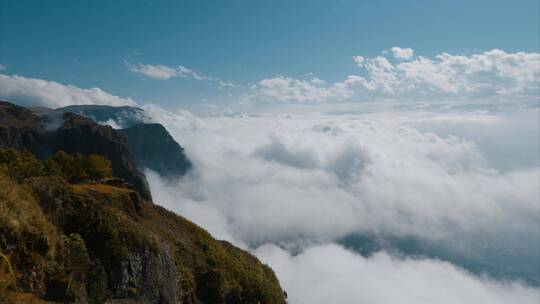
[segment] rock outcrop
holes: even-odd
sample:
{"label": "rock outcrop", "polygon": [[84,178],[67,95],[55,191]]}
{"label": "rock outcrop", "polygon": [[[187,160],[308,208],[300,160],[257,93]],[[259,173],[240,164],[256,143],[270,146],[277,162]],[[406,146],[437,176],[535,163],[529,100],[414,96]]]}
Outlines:
{"label": "rock outcrop", "polygon": [[75,105],[57,109],[54,111],[63,112],[74,113],[88,118],[99,123],[113,125],[121,132],[127,135],[129,139],[129,144],[132,151],[136,164],[140,169],[147,168],[156,172],[163,177],[170,178],[180,177],[187,173],[192,166],[191,162],[186,155],[184,150],[167,131],[164,126],[158,123],[150,123],[151,119],[144,110],[136,107],[123,106],[119,107],[96,105]]}
{"label": "rock outcrop", "polygon": [[135,187],[144,199],[151,201],[151,194],[144,174],[138,170],[136,165],[126,136],[110,127],[101,125],[79,115],[53,111],[39,111],[39,115],[29,109],[17,106],[8,102],[0,102],[0,148],[12,148],[29,150],[40,158],[44,158],[59,150],[71,153],[79,153],[84,155],[93,154],[103,155],[112,162],[113,175],[124,179]]}
{"label": "rock outcrop", "polygon": [[127,136],[127,137],[136,162],[139,168],[148,168],[155,171],[164,177],[178,177],[186,174],[192,165],[186,156],[183,148],[178,144],[161,124],[153,123],[141,123],[128,128],[119,130]]}

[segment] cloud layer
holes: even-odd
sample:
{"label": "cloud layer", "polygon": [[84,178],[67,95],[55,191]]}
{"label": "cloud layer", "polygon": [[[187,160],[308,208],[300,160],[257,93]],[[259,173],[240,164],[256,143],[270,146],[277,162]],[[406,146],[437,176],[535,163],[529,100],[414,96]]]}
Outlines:
{"label": "cloud layer", "polygon": [[[527,153],[521,148],[526,143],[537,142],[538,109],[527,110],[521,105],[510,104],[506,107],[445,105],[420,107],[414,104],[408,107],[400,105],[383,112],[362,111],[358,114],[305,114],[232,115],[197,117],[185,112],[170,113],[156,108],[148,109],[154,119],[164,123],[173,136],[182,144],[195,164],[195,170],[179,182],[162,181],[156,173],[146,172],[157,202],[187,217],[207,229],[214,235],[246,248],[258,248],[257,255],[276,269],[289,294],[296,294],[296,303],[310,302],[314,290],[328,291],[340,303],[371,301],[376,295],[358,295],[356,283],[371,280],[384,289],[388,274],[400,274],[404,283],[390,281],[388,287],[396,293],[417,288],[416,284],[433,284],[433,293],[408,294],[407,300],[413,303],[430,302],[445,286],[467,303],[496,298],[501,294],[526,303],[539,291],[516,283],[504,283],[506,279],[520,279],[538,284],[540,278],[535,269],[540,265],[538,248],[539,176],[537,153]],[[373,249],[383,258],[365,258],[330,243],[338,243],[362,250],[369,243],[342,241],[353,235],[374,237],[382,246]],[[383,250],[427,256],[416,260],[396,260]],[[348,260],[339,270],[318,274],[317,265],[332,265]],[[514,149],[500,151],[496,145],[475,144],[480,138],[492,142],[509,143]],[[473,271],[475,275],[468,274],[456,267],[430,258],[441,258]],[[382,271],[385,275],[358,274],[359,267]],[[503,281],[475,277],[481,273],[488,273]],[[500,163],[501,153],[507,158],[523,160]],[[532,151],[540,151],[537,144],[529,147]],[[380,301],[390,300],[381,295]],[[320,254],[320,250],[333,254]]]}
{"label": "cloud layer", "polygon": [[87,105],[91,104],[102,105],[122,106],[127,105],[136,105],[136,102],[130,98],[125,98],[119,97],[97,88],[84,89],[71,85],[65,85],[57,82],[25,77],[16,75],[8,75],[0,74],[0,99],[15,102],[21,105],[36,106],[42,106],[54,108],[72,105]]}
{"label": "cloud layer", "polygon": [[482,98],[498,96],[508,96],[536,98],[540,87],[540,53],[508,53],[497,49],[467,56],[442,53],[431,58],[423,56],[414,56],[414,49],[394,47],[390,49],[391,57],[387,51],[378,56],[369,58],[359,55],[352,57],[362,73],[347,76],[345,80],[331,84],[315,83],[305,80],[281,76],[261,80],[253,87],[248,99],[255,102],[333,102],[345,100],[388,99],[411,99],[448,98],[459,99]]}
{"label": "cloud layer", "polygon": [[399,258],[393,257],[384,252],[379,252],[368,259],[336,245],[324,245],[312,247],[295,256],[273,245],[266,245],[257,249],[256,253],[258,257],[273,267],[289,296],[289,302],[293,304],[298,303],[407,303],[421,304],[440,303],[493,303],[537,303],[540,296],[539,290],[516,283],[500,282],[472,275],[448,263],[436,260],[424,259]]}
{"label": "cloud layer", "polygon": [[[413,114],[406,120],[403,113],[368,116],[333,116],[329,115],[244,117],[238,118],[220,117],[198,120],[196,130],[182,130],[176,123],[185,119],[180,117],[164,122],[173,135],[187,146],[197,169],[196,174],[179,188],[171,187],[172,193],[169,198],[180,197],[217,208],[224,216],[236,236],[249,243],[275,242],[299,239],[328,241],[337,239],[355,232],[387,234],[435,239],[466,231],[485,229],[494,225],[517,221],[515,229],[535,229],[538,195],[538,167],[517,168],[504,173],[492,168],[484,155],[473,142],[454,136],[442,137],[430,132],[420,132],[410,125],[425,122],[433,123],[433,115],[417,116]],[[464,121],[481,126],[488,123],[491,128],[505,128],[504,120],[495,115],[467,115],[446,115],[447,121]]]}

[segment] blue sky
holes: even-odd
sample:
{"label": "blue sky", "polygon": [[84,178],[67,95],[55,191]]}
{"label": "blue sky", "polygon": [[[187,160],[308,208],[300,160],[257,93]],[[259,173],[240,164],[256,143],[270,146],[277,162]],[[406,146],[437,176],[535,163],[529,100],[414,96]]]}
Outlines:
{"label": "blue sky", "polygon": [[444,52],[467,55],[488,51],[497,48],[509,53],[518,52],[539,53],[539,1],[266,1],[85,1],[10,1],[0,0],[0,63],[7,68],[3,73],[56,81],[84,88],[98,87],[114,95],[132,98],[140,102],[153,102],[169,107],[205,102],[217,103],[237,98],[237,89],[219,87],[215,81],[199,81],[187,78],[174,78],[162,81],[131,73],[126,63],[176,66],[181,65],[208,77],[217,78],[246,86],[280,74],[297,79],[320,78],[330,83],[340,81],[358,69],[351,58],[355,55],[373,57],[394,46],[413,48],[416,54],[431,57]]}

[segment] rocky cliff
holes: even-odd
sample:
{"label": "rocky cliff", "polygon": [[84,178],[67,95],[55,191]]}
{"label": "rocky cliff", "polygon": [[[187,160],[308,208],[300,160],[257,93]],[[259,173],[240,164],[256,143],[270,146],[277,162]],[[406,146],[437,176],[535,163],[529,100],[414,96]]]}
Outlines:
{"label": "rocky cliff", "polygon": [[225,242],[215,240],[205,231],[187,220],[141,198],[137,192],[124,185],[121,180],[107,180],[97,183],[70,184],[55,176],[42,176],[28,177],[18,183],[0,171],[0,303],[42,303],[41,300],[64,303],[216,303],[284,303],[283,292],[272,270],[258,261],[254,256]]}
{"label": "rocky cliff", "polygon": [[44,158],[59,150],[63,150],[69,153],[79,153],[84,155],[93,154],[103,155],[111,161],[114,175],[122,178],[136,187],[144,199],[151,201],[151,194],[145,176],[137,168],[126,136],[110,127],[101,125],[81,116],[71,113],[65,113],[53,111],[40,111],[36,113],[26,108],[20,107],[8,102],[0,102],[0,148],[13,148],[29,150],[40,158]]}
{"label": "rocky cliff", "polygon": [[161,124],[153,123],[141,123],[119,131],[127,136],[136,162],[139,168],[148,168],[153,170],[165,177],[178,177],[184,175],[193,166],[184,153],[184,149],[178,144]]}
{"label": "rocky cliff", "polygon": [[186,155],[184,150],[167,131],[164,126],[158,123],[151,123],[151,118],[140,108],[124,106],[120,107],[89,105],[76,105],[57,109],[56,111],[74,113],[88,118],[103,124],[110,124],[118,127],[118,130],[128,136],[130,147],[133,153],[134,159],[139,169],[148,168],[167,178],[179,177],[187,173],[192,166],[191,162]]}

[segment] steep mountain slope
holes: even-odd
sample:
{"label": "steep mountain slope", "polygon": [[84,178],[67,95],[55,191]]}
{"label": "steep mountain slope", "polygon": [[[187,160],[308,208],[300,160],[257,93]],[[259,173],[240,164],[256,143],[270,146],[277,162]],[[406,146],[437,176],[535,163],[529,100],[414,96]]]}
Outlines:
{"label": "steep mountain slope", "polygon": [[122,107],[83,105],[77,105],[57,109],[56,111],[75,113],[93,120],[97,122],[114,125],[120,128],[119,131],[127,135],[129,139],[129,144],[132,151],[135,162],[139,168],[148,168],[158,173],[164,177],[178,177],[186,174],[193,165],[186,155],[183,148],[180,146],[161,124],[155,123],[148,123],[152,120],[142,109],[134,107]]}
{"label": "steep mountain slope", "polygon": [[166,177],[175,177],[184,175],[193,165],[185,155],[184,150],[172,137],[161,124],[145,124],[141,123],[125,129],[119,130],[127,136],[136,162],[139,168],[149,168]]}
{"label": "steep mountain slope", "polygon": [[52,111],[40,111],[40,116],[30,110],[7,102],[0,102],[0,148],[8,148],[27,149],[41,158],[46,157],[59,150],[63,150],[69,153],[80,153],[84,155],[93,154],[103,155],[111,161],[114,175],[123,178],[134,186],[141,194],[144,199],[151,201],[151,194],[144,174],[138,170],[134,160],[126,136],[110,127],[100,125],[84,117],[71,113],[64,113]]}
{"label": "steep mountain slope", "polygon": [[[283,293],[272,270],[258,261],[254,256],[227,243],[213,239],[207,232],[181,217],[142,199],[138,193],[118,179],[110,179],[95,183],[70,184],[58,176],[28,176],[18,182],[0,168],[0,303],[22,303],[43,300],[66,303],[102,303],[109,299],[122,303],[285,303]],[[31,170],[20,161],[21,170]]]}

